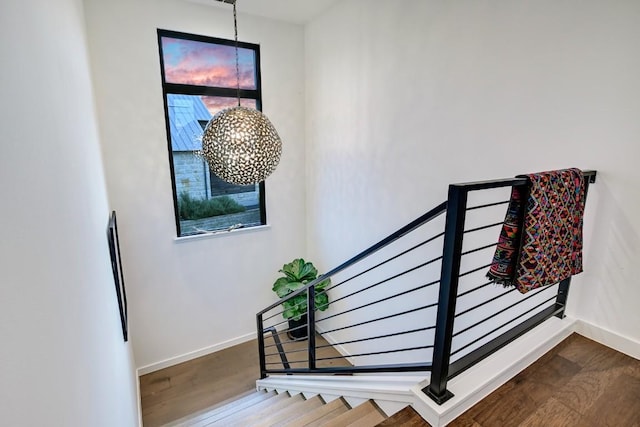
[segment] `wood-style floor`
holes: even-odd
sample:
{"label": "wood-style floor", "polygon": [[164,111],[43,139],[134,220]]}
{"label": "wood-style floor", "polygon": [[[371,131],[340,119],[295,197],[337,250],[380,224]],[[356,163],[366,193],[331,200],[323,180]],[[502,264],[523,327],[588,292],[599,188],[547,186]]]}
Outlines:
{"label": "wood-style floor", "polygon": [[[543,427],[640,427],[640,361],[627,356],[577,334],[573,334],[537,361],[452,422],[449,427],[508,427],[512,426]],[[409,408],[382,423],[381,426],[430,426]]]}
{"label": "wood-style floor", "polygon": [[[458,418],[449,426],[458,427],[558,426],[593,427],[609,426],[622,427],[640,427],[640,361],[601,345],[579,335],[574,334],[529,367]],[[144,376],[140,378],[144,427],[150,427],[161,425],[255,389],[255,381],[259,375],[256,341],[252,341]],[[430,426],[409,408],[382,423],[381,426]],[[329,347],[323,349],[323,358],[337,354]],[[290,343],[290,348],[306,345],[303,343]],[[331,360],[326,363],[345,363],[338,360]]]}
{"label": "wood-style floor", "polygon": [[[260,376],[257,341],[254,340],[205,356],[145,375],[140,377],[141,401],[144,427],[157,427],[200,411],[256,389],[256,381]],[[322,338],[317,335],[316,340],[318,367],[339,366],[349,365],[347,361]],[[285,350],[289,355],[288,360],[293,368],[305,366],[307,341],[291,341],[282,334],[281,339]],[[266,338],[265,342],[268,368],[282,368],[281,362],[272,338]]]}
{"label": "wood-style floor", "polygon": [[457,427],[521,426],[640,427],[640,361],[632,358],[574,333],[536,362],[461,416],[450,425]]}

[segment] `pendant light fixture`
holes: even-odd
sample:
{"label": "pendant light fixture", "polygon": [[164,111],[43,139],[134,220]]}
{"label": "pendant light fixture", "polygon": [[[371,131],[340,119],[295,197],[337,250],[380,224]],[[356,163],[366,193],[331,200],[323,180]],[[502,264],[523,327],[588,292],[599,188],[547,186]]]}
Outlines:
{"label": "pendant light fixture", "polygon": [[238,106],[222,110],[213,116],[205,128],[202,139],[202,154],[214,174],[223,180],[233,184],[244,185],[254,184],[263,181],[274,171],[280,160],[282,149],[282,142],[275,128],[265,115],[255,109],[247,108],[240,105],[240,77],[239,66],[236,0],[216,0],[226,3],[231,3],[233,8],[235,43],[235,55],[237,96]]}

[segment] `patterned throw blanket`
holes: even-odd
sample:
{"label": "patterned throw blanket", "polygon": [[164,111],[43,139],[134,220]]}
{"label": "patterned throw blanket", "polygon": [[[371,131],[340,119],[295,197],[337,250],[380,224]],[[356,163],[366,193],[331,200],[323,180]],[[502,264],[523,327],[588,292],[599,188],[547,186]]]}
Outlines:
{"label": "patterned throw blanket", "polygon": [[491,266],[487,277],[506,286],[514,286],[522,293],[544,286],[554,284],[575,274],[582,272],[582,235],[585,192],[582,172],[577,168],[545,172],[524,175],[529,181],[528,191],[521,187],[513,187],[510,201],[505,220]]}

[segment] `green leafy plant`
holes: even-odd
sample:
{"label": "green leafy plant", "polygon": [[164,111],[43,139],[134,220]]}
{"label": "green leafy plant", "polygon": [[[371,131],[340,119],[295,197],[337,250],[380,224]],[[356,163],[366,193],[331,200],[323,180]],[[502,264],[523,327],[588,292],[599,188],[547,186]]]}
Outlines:
{"label": "green leafy plant", "polygon": [[[317,270],[311,262],[306,262],[303,258],[298,258],[289,263],[284,265],[280,272],[285,275],[277,279],[274,284],[272,290],[281,298],[282,298],[303,287],[317,278],[318,274]],[[304,292],[283,303],[283,318],[299,321],[307,311],[307,293]],[[323,311],[327,309],[329,304],[328,296],[324,291],[331,283],[330,279],[326,279],[315,285],[315,305],[316,309]]]}
{"label": "green leafy plant", "polygon": [[180,193],[178,202],[180,219],[185,220],[199,219],[204,218],[235,213],[244,212],[245,208],[226,195],[210,199],[194,199],[186,192]]}

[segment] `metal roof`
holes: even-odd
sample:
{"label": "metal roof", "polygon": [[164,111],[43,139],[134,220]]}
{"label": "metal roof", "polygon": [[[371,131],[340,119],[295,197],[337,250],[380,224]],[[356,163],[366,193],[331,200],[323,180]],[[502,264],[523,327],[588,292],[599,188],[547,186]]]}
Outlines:
{"label": "metal roof", "polygon": [[197,151],[202,149],[201,139],[203,128],[200,123],[200,121],[207,123],[212,117],[199,96],[171,94],[167,94],[167,101],[169,117],[172,151]]}

